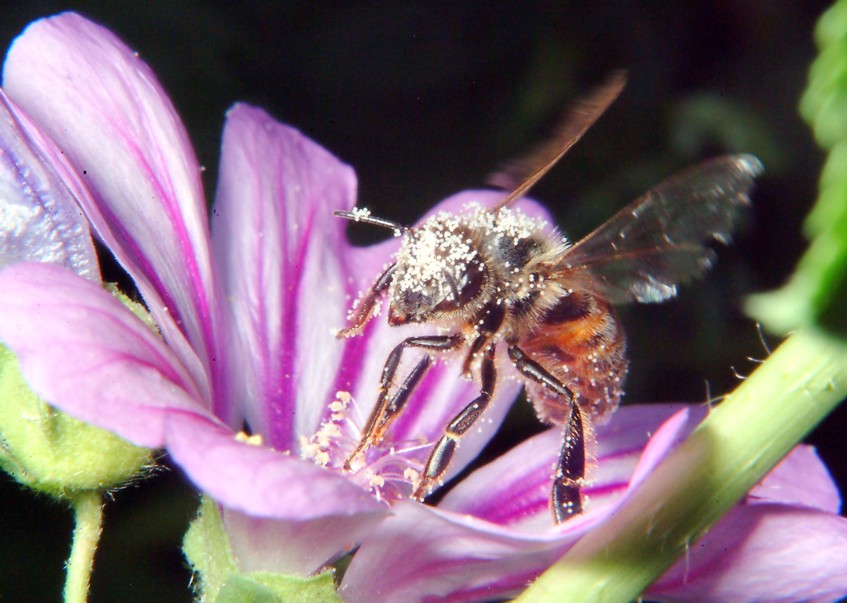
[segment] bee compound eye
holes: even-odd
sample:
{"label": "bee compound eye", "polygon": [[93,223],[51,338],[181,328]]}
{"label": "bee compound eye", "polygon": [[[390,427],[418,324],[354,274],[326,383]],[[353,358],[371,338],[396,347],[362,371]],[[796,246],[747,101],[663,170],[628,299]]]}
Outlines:
{"label": "bee compound eye", "polygon": [[392,326],[396,326],[409,323],[417,323],[425,321],[431,314],[435,304],[432,295],[422,288],[420,289],[411,289],[398,292],[392,299],[389,305],[388,321]]}
{"label": "bee compound eye", "polygon": [[485,280],[485,275],[481,265],[477,262],[469,262],[466,267],[463,277],[459,283],[451,274],[446,274],[445,278],[450,288],[450,294],[436,306],[436,310],[443,311],[455,310],[464,306],[480,294]]}

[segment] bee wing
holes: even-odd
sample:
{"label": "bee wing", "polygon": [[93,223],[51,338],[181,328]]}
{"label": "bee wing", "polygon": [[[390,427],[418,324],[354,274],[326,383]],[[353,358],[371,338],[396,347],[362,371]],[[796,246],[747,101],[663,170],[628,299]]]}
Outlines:
{"label": "bee wing", "polygon": [[593,292],[614,303],[662,301],[675,295],[677,285],[699,276],[712,265],[716,253],[705,244],[711,239],[726,243],[743,207],[749,205],[749,195],[754,179],[764,169],[759,160],[749,154],[723,157],[702,163],[662,182],[616,214],[612,218],[564,252],[556,265],[568,285]]}
{"label": "bee wing", "polygon": [[553,136],[525,157],[509,163],[488,178],[488,184],[512,191],[490,211],[494,212],[509,205],[525,194],[573,147],[619,95],[626,84],[626,75],[624,71],[615,71],[604,84],[570,107],[563,117]]}

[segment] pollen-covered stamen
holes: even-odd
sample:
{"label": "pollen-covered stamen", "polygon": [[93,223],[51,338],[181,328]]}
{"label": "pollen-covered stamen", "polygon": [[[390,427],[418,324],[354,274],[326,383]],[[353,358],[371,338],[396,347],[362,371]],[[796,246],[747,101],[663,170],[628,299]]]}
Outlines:
{"label": "pollen-covered stamen", "polygon": [[357,456],[350,470],[344,470],[344,463],[361,439],[364,420],[353,398],[348,392],[339,391],[329,406],[329,416],[321,424],[317,432],[310,437],[300,436],[300,456],[330,470],[341,472],[349,479],[369,491],[378,499],[389,503],[408,499],[419,478],[422,467],[423,449],[431,446],[417,441],[403,443],[401,448],[387,438]]}
{"label": "pollen-covered stamen", "polygon": [[322,422],[317,432],[310,437],[300,436],[300,456],[305,459],[310,460],[323,467],[333,467],[339,450],[343,447],[342,442],[344,435],[343,425],[347,417],[347,409],[353,398],[348,392],[338,391],[336,395],[336,399],[330,403],[329,409],[331,412],[327,420]]}

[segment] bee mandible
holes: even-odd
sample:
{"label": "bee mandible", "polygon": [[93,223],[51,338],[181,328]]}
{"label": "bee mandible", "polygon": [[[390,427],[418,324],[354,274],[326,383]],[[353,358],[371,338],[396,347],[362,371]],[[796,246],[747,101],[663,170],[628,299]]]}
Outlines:
{"label": "bee mandible", "polygon": [[[619,404],[628,367],[625,335],[612,304],[661,302],[676,295],[678,285],[703,274],[714,262],[716,252],[706,245],[711,239],[726,244],[763,165],[751,155],[731,155],[709,160],[660,183],[574,245],[541,220],[534,219],[511,207],[573,146],[618,96],[625,85],[624,73],[614,73],[605,84],[571,108],[553,137],[525,159],[511,164],[499,177],[517,183],[503,200],[491,208],[471,207],[460,213],[438,213],[413,228],[375,217],[363,210],[333,212],[338,216],[391,229],[402,236],[401,249],[351,313],[349,326],[338,333],[339,338],[359,335],[386,295],[389,301],[387,320],[390,325],[429,324],[440,329],[439,334],[408,337],[397,345],[387,358],[381,376],[376,403],[360,441],[344,465],[349,471],[355,458],[383,440],[392,422],[399,416],[437,354],[447,352],[463,353],[462,367],[464,375],[478,374],[480,394],[452,419],[430,453],[411,498],[423,500],[444,476],[459,441],[483,415],[497,387],[495,351],[503,345],[541,421],[563,428],[562,443],[552,478],[550,508],[557,524],[582,511],[581,489],[586,477],[586,442],[592,423],[603,422]],[[400,385],[393,383],[404,352],[410,348],[425,352]]]}

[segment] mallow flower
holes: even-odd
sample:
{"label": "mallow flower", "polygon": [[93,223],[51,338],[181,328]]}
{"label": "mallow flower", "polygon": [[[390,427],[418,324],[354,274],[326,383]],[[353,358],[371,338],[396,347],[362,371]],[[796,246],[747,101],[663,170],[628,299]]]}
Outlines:
{"label": "mallow flower", "polygon": [[[386,355],[409,331],[372,320],[361,337],[340,341],[334,338],[358,292],[370,285],[397,246],[396,239],[365,249],[347,244],[344,224],[331,211],[355,207],[356,180],[352,170],[299,132],[274,120],[260,109],[239,103],[227,113],[217,191],[208,219],[198,165],[179,117],[150,69],[112,33],[73,12],[35,22],[14,42],[4,66],[3,88],[12,100],[6,110],[31,122],[59,147],[75,172],[75,195],[97,236],[134,281],[157,328],[156,333],[97,284],[59,266],[19,262],[0,271],[0,338],[17,356],[32,389],[53,405],[140,445],[165,449],[198,488],[218,502],[239,570],[308,575],[359,545],[338,592],[347,601],[483,600],[515,594],[589,530],[603,523],[696,423],[706,409],[639,406],[622,409],[600,429],[586,514],[554,527],[547,505],[550,471],[560,435],[554,429],[537,436],[460,482],[436,508],[407,500],[430,447],[449,420],[475,395],[475,384],[461,378],[456,363],[436,362],[386,439],[349,472],[342,469],[369,412]],[[846,529],[833,483],[812,450],[800,448],[648,592],[659,600],[726,601],[831,600],[847,592]],[[482,425],[464,438],[446,479],[455,476],[493,436],[520,384],[504,379]],[[493,205],[498,193],[467,190],[433,208],[455,212],[470,202]],[[541,206],[526,200],[519,205],[528,215],[547,216]]]}
{"label": "mallow flower", "polygon": [[[226,508],[232,519],[238,513],[290,523],[287,560],[274,555],[275,570],[308,574],[356,543],[386,513],[391,499],[408,496],[409,474],[427,451],[420,445],[435,439],[475,388],[447,364],[435,367],[420,386],[421,412],[407,414],[387,442],[356,472],[344,474],[325,458],[326,437],[349,401],[370,401],[381,365],[392,344],[387,325],[376,325],[361,337],[339,343],[332,330],[344,325],[349,304],[388,258],[387,248],[354,249],[345,242],[345,222],[332,216],[333,209],[353,209],[356,185],[353,171],[295,130],[277,122],[260,109],[241,104],[229,111],[223,137],[220,179],[209,226],[197,162],[177,114],[149,68],[112,33],[74,13],[34,22],[14,43],[5,62],[3,88],[13,101],[6,109],[14,118],[32,121],[44,137],[52,139],[75,169],[72,188],[94,231],[134,281],[159,332],[155,333],[98,285],[54,264],[14,263],[0,275],[0,340],[19,356],[22,371],[34,391],[59,408],[143,446],[165,448],[194,483]],[[488,430],[470,436],[458,457],[454,473],[479,451],[505,413],[518,384],[502,387]],[[368,408],[349,407],[349,415],[367,415]],[[264,527],[231,519],[257,533]]]}

